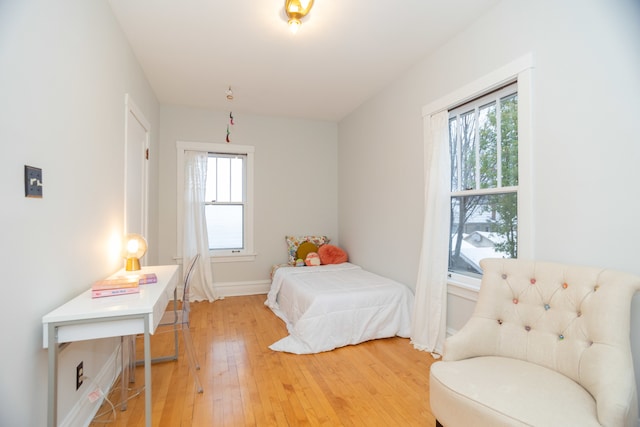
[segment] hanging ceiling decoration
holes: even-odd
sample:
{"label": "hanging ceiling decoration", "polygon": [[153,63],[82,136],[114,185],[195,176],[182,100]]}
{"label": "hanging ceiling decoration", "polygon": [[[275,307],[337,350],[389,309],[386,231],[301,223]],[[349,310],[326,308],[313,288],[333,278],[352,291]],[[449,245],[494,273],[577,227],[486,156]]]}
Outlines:
{"label": "hanging ceiling decoration", "polygon": [[301,21],[309,12],[313,6],[314,0],[285,0],[285,11],[288,18],[289,18],[288,23],[291,31],[295,34],[301,25]]}
{"label": "hanging ceiling decoration", "polygon": [[[234,125],[234,120],[233,113],[231,110],[229,113],[229,123],[227,124],[226,131],[226,136],[225,141],[228,143],[232,142],[231,141],[231,129]],[[226,99],[229,101],[233,101],[234,97],[231,87],[227,87],[229,88],[225,91]]]}

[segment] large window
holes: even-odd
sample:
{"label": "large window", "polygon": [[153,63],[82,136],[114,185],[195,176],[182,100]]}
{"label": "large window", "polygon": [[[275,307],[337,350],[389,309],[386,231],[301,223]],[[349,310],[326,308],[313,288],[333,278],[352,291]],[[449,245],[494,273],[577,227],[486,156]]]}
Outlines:
{"label": "large window", "polygon": [[451,201],[449,263],[450,271],[467,275],[477,275],[481,273],[479,262],[482,258],[495,257],[516,258],[518,254],[518,182],[519,178],[518,153],[518,98],[517,87],[515,83],[490,93],[449,111],[450,168],[451,172]]}
{"label": "large window", "polygon": [[177,176],[178,186],[177,209],[178,213],[177,230],[178,252],[181,253],[183,229],[184,171],[184,155],[186,151],[198,151],[208,153],[205,201],[205,214],[211,261],[218,262],[255,261],[253,229],[253,179],[254,147],[242,145],[178,141],[177,146]]}

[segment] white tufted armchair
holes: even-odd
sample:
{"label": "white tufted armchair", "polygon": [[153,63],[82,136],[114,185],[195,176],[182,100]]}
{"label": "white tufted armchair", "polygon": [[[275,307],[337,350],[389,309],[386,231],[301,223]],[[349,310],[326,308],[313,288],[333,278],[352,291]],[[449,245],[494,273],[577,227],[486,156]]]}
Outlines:
{"label": "white tufted armchair", "polygon": [[634,293],[640,289],[640,277],[610,270],[542,262],[505,259],[486,259],[481,262],[483,278],[475,311],[468,323],[457,333],[446,340],[442,361],[432,364],[430,376],[430,399],[432,411],[440,425],[447,427],[512,426],[570,427],[605,426],[636,426],[638,422],[636,388],[630,346],[630,305]]}

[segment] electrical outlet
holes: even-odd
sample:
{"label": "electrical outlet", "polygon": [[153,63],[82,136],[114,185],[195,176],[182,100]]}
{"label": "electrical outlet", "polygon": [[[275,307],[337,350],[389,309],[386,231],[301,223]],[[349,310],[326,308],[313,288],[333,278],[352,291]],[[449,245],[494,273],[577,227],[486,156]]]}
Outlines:
{"label": "electrical outlet", "polygon": [[83,369],[83,361],[82,361],[77,365],[76,370],[76,390],[78,390],[83,383],[83,378],[84,374]]}

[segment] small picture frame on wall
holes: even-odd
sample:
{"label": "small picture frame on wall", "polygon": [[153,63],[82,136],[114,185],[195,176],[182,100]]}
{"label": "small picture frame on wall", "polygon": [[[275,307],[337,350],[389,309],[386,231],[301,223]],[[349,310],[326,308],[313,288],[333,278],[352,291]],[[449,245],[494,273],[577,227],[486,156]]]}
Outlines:
{"label": "small picture frame on wall", "polygon": [[26,165],[24,167],[25,195],[25,197],[32,198],[43,198],[42,169]]}

